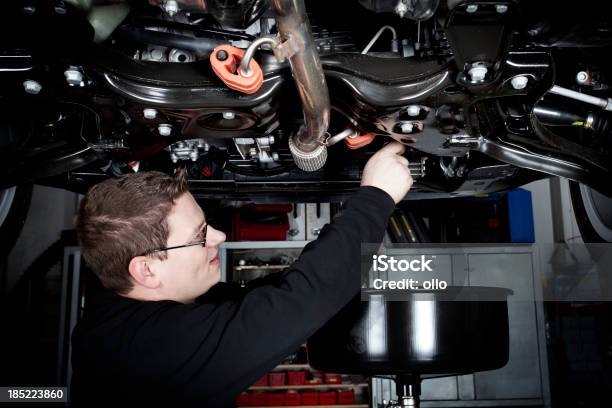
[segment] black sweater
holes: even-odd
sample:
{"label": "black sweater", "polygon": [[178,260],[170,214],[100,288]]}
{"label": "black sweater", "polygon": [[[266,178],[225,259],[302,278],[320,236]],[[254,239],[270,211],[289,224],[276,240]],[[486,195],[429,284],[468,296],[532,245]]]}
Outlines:
{"label": "black sweater", "polygon": [[290,354],[360,291],[361,243],[376,243],[382,240],[394,203],[387,193],[375,187],[362,187],[351,198],[339,216],[323,228],[317,240],[306,245],[298,260],[275,278],[274,282],[257,287],[241,295],[222,296],[229,284],[218,284],[192,304],[183,304],[173,301],[136,301],[105,290],[92,298],[83,318],[77,325],[72,336],[73,351],[72,355],[73,375],[71,398],[72,406],[113,405],[131,402],[138,405],[219,407],[234,406],[234,398]]}

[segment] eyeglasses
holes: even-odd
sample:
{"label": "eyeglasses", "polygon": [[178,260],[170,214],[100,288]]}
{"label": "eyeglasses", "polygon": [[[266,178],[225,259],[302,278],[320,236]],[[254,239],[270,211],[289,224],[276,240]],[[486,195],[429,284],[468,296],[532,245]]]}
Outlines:
{"label": "eyeglasses", "polygon": [[196,242],[191,243],[177,246],[166,247],[162,248],[158,248],[150,250],[144,253],[143,256],[148,255],[159,252],[175,249],[193,246],[200,245],[205,246],[206,242],[207,230],[208,224],[206,223],[200,233],[202,237],[202,239]]}

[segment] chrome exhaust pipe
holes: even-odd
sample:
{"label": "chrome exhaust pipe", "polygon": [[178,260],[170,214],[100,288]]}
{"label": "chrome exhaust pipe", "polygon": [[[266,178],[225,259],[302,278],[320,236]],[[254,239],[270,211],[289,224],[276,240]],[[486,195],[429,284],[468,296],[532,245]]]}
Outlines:
{"label": "chrome exhaust pipe", "polygon": [[294,52],[289,59],[295,83],[302,103],[305,123],[297,132],[289,138],[289,147],[297,166],[304,171],[314,171],[323,167],[327,158],[327,149],[325,145],[325,137],[329,125],[330,111],[330,103],[328,90],[319,56],[317,51],[303,0],[272,0],[276,22],[281,42],[293,44]]}

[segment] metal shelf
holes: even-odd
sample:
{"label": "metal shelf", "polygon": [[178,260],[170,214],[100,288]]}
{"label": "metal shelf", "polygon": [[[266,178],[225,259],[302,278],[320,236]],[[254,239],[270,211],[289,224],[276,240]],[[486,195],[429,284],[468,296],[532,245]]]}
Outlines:
{"label": "metal shelf", "polygon": [[[335,408],[339,407],[346,408],[367,408],[370,406],[367,404],[337,404],[333,405],[298,405],[293,407],[306,408]],[[263,406],[259,407],[255,406],[256,407],[248,407],[251,408],[269,408],[269,406]]]}
{"label": "metal shelf", "polygon": [[347,388],[368,387],[368,383],[350,384],[343,383],[341,384],[320,384],[298,385],[272,386],[255,386],[249,387],[249,390],[276,390],[299,389],[313,389],[336,388]]}
{"label": "metal shelf", "polygon": [[230,242],[225,242],[219,247],[225,249],[271,249],[298,248],[302,248],[311,241],[228,241]]}
{"label": "metal shelf", "polygon": [[277,366],[276,365],[275,369],[304,369],[315,370],[308,364],[281,364]]}

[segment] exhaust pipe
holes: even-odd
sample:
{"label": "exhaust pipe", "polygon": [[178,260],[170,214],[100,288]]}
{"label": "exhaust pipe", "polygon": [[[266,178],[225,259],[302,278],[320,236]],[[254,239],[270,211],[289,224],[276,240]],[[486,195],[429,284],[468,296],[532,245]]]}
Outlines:
{"label": "exhaust pipe", "polygon": [[278,31],[282,42],[288,41],[295,44],[297,52],[292,55],[289,60],[295,82],[303,107],[305,125],[289,138],[289,148],[298,167],[305,171],[314,171],[323,167],[327,158],[327,149],[324,142],[329,123],[330,111],[330,104],[328,90],[320,60],[317,52],[303,0],[272,0]]}

